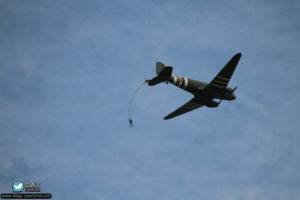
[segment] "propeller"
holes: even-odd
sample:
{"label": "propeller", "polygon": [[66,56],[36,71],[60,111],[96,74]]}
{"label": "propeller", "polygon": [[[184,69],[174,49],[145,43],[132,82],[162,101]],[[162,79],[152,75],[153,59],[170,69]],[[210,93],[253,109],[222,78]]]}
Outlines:
{"label": "propeller", "polygon": [[222,101],[222,98],[217,104],[216,108],[217,112],[219,111],[218,107],[219,105]]}
{"label": "propeller", "polygon": [[234,87],[233,92],[237,89],[237,86],[235,86],[235,89]]}
{"label": "propeller", "polygon": [[222,101],[222,99],[218,102],[218,107],[219,105]]}

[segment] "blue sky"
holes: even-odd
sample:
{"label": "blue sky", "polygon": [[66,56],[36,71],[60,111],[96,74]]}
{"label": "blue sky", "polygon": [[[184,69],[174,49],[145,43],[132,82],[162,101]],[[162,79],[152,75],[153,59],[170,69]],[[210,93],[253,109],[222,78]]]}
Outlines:
{"label": "blue sky", "polygon": [[[140,1],[136,0],[104,1],[58,1],[54,0],[36,1],[0,0],[0,135],[0,192],[11,192],[11,181],[41,181],[41,191],[52,193],[54,199],[213,199],[233,200],[238,199],[286,199],[295,200],[300,198],[299,116],[300,106],[299,82],[300,44],[300,2],[291,0],[287,1],[230,0],[226,1]],[[174,67],[174,74],[209,82],[236,52],[242,52],[242,57],[229,86],[238,86],[236,101],[222,103],[218,109],[203,108],[167,121],[161,119],[193,97],[189,94],[171,85],[143,86],[134,100],[132,117],[136,127],[128,129],[128,105],[134,89],[145,80],[153,77],[155,73],[155,61],[161,61]]]}

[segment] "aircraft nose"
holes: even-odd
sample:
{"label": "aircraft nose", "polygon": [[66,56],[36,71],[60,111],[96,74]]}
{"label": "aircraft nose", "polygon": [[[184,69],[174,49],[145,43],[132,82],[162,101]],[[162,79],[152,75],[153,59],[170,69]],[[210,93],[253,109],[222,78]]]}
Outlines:
{"label": "aircraft nose", "polygon": [[233,101],[235,98],[236,100],[236,98],[235,94],[232,94]]}

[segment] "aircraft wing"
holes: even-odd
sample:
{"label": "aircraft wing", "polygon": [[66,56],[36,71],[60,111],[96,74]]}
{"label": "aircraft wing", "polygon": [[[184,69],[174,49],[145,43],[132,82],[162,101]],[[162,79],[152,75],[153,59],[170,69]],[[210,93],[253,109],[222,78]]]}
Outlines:
{"label": "aircraft wing", "polygon": [[173,112],[163,118],[166,120],[176,117],[183,114],[191,111],[201,107],[204,105],[202,104],[197,103],[196,99],[194,98],[188,102]]}
{"label": "aircraft wing", "polygon": [[213,87],[214,88],[219,88],[223,89],[226,88],[235,69],[238,63],[241,56],[241,53],[238,53],[231,58],[231,59],[217,75],[208,85],[207,87],[209,88]]}

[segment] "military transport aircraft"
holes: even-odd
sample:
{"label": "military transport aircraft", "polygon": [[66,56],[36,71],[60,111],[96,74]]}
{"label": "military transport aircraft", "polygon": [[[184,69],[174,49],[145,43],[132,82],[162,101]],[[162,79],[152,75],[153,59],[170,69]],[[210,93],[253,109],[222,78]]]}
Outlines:
{"label": "military transport aircraft", "polygon": [[[152,86],[162,82],[171,83],[180,88],[184,90],[193,94],[194,98],[176,110],[163,118],[166,120],[173,118],[188,112],[194,110],[203,106],[212,107],[218,107],[222,100],[232,100],[236,99],[234,92],[237,87],[233,89],[228,87],[227,86],[234,71],[241,57],[241,53],[238,53],[231,58],[231,59],[225,66],[210,83],[207,83],[191,79],[184,77],[180,77],[172,74],[173,68],[170,66],[165,66],[163,63],[159,62],[156,63],[156,74],[158,75],[151,80],[147,80],[149,86]],[[214,99],[220,99],[217,103]]]}

